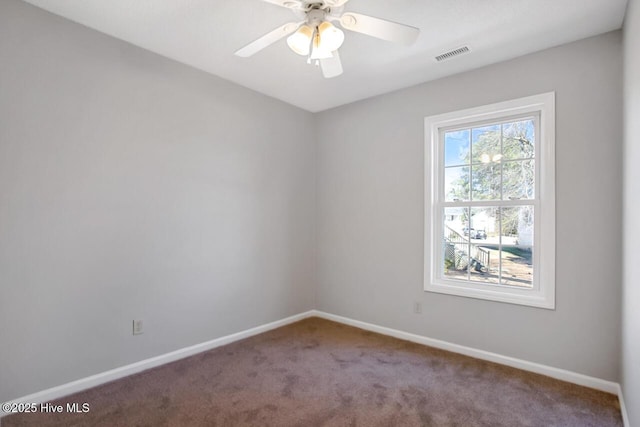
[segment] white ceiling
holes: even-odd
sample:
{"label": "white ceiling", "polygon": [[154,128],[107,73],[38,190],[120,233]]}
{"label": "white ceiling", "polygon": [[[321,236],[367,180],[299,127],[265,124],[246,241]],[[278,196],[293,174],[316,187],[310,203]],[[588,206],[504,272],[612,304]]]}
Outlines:
{"label": "white ceiling", "polygon": [[[417,42],[410,48],[347,31],[345,43],[340,51],[345,74],[332,79],[324,79],[319,69],[291,51],[283,39],[250,58],[241,58],[234,55],[236,50],[280,25],[296,20],[292,11],[258,0],[24,0],[32,4],[112,36],[310,111],[315,112],[387,92],[620,28],[628,0],[350,0],[344,9],[419,27],[422,31]],[[434,56],[464,45],[470,46],[470,53],[439,63],[434,60]]]}

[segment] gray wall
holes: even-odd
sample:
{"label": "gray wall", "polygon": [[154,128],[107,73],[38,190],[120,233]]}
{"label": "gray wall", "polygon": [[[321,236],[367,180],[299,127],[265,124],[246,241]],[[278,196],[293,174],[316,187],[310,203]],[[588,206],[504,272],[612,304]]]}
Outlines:
{"label": "gray wall", "polygon": [[[0,11],[0,402],[312,309],[315,296],[315,141],[309,138],[315,120],[311,114],[179,64],[49,14],[17,0],[1,0]],[[130,332],[133,318],[144,319],[146,332],[134,338]]]}
{"label": "gray wall", "polygon": [[[614,381],[619,381],[621,252],[622,48],[620,32],[614,32],[324,112],[318,115],[318,284],[318,309],[348,317]],[[425,292],[423,288],[424,116],[556,90],[557,144],[557,307],[555,311]],[[414,300],[423,304],[423,315],[411,312]]]}
{"label": "gray wall", "polygon": [[[315,308],[350,317],[615,381],[619,380],[621,248],[622,62],[620,33],[612,33],[328,111],[315,116],[72,23],[15,0],[1,0],[0,5],[0,343],[0,402]],[[557,95],[557,310],[553,311],[423,292],[423,116],[555,90]],[[628,404],[639,398],[637,344],[628,337],[638,335],[638,309],[627,296],[625,382]],[[635,95],[628,101],[638,101],[638,37],[638,4],[627,28],[628,87]],[[639,204],[636,172],[627,168],[627,211]],[[639,301],[630,276],[633,260],[627,264],[626,294]],[[145,334],[132,337],[131,319],[145,320]],[[627,159],[640,159],[640,153],[627,137]],[[626,227],[638,236],[638,227],[628,214]],[[413,301],[423,303],[423,315],[412,314]],[[627,114],[638,114],[638,102],[628,102]],[[637,135],[637,125],[627,121],[627,131]]]}
{"label": "gray wall", "polygon": [[640,426],[640,283],[638,266],[640,258],[640,249],[638,245],[640,238],[640,224],[638,220],[640,207],[640,143],[639,139],[640,131],[640,1],[630,0],[624,27],[624,44],[625,66],[624,74],[625,104],[625,135],[624,156],[625,160],[624,191],[624,265],[623,292],[623,323],[622,378],[623,392],[631,426]]}

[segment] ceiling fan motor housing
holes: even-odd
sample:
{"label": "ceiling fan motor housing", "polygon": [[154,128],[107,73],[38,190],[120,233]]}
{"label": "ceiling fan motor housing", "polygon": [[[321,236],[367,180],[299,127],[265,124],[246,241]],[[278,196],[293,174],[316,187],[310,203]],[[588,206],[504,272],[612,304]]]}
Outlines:
{"label": "ceiling fan motor housing", "polygon": [[323,13],[322,18],[323,19],[328,15],[336,17],[344,10],[343,4],[339,4],[337,0],[332,1],[326,0],[322,1],[314,0],[310,1],[301,1],[296,3],[292,2],[287,2],[287,4],[295,4],[295,6],[289,6],[296,14],[300,19],[306,19],[309,24],[313,23],[309,20],[310,16],[316,20],[321,11]]}
{"label": "ceiling fan motor housing", "polygon": [[307,12],[306,13],[307,21],[308,25],[313,26],[311,27],[316,27],[322,23],[325,19],[327,13],[325,10],[321,9],[312,9]]}

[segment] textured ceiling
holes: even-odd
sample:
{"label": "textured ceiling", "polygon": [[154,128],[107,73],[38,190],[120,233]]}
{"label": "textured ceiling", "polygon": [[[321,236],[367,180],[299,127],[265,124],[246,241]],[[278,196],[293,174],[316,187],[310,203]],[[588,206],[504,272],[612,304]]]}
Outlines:
{"label": "textured ceiling", "polygon": [[[292,11],[258,0],[26,0],[27,2],[112,36],[310,111],[315,112],[387,92],[620,28],[623,21],[627,0],[353,0],[346,3],[345,11],[357,12],[411,25],[421,29],[420,37],[413,46],[407,47],[346,31],[345,43],[340,51],[345,74],[332,79],[324,79],[319,69],[291,51],[283,39],[250,58],[240,58],[233,55],[236,50],[280,25],[296,20]],[[435,61],[434,56],[464,45],[470,46],[470,53],[439,63]]]}

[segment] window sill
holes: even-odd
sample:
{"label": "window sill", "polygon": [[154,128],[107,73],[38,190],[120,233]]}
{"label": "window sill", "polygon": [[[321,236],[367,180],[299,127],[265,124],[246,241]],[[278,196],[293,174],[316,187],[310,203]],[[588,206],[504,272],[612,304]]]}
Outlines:
{"label": "window sill", "polygon": [[425,291],[471,298],[488,300],[497,302],[515,304],[547,309],[551,310],[555,310],[555,295],[546,295],[533,289],[514,289],[508,286],[494,285],[483,285],[475,287],[464,282],[447,281],[444,283],[429,283],[425,284]]}

